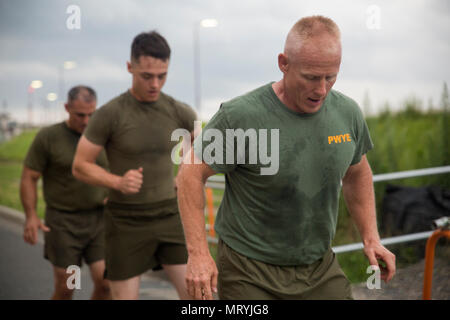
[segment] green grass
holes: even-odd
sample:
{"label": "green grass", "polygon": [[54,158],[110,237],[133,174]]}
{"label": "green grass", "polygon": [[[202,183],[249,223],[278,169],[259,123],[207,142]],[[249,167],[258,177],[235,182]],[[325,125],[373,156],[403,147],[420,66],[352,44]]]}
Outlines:
{"label": "green grass", "polygon": [[37,130],[31,130],[23,132],[19,135],[4,143],[0,144],[0,160],[9,160],[13,161],[22,162],[24,159],[33,139],[37,132]]}
{"label": "green grass", "polygon": [[18,192],[20,184],[20,177],[22,168],[20,164],[21,163],[13,162],[1,161],[0,162],[1,191],[0,194],[0,204],[19,210],[22,210],[20,203],[17,200],[18,196]]}
{"label": "green grass", "polygon": [[[23,131],[21,134],[4,143],[0,144],[0,205],[7,206],[23,212],[19,194],[20,186],[20,181],[23,165],[23,161],[30,146],[38,130]],[[43,198],[41,182],[38,185],[38,194],[37,213],[40,218],[44,218],[45,204]]]}
{"label": "green grass", "polygon": [[[22,163],[18,161],[10,161],[0,160],[0,166],[1,188],[2,192],[0,192],[0,204],[23,212],[23,208],[21,204],[19,195],[20,185],[20,179],[22,171]],[[39,217],[42,218],[44,217],[45,208],[45,204],[43,198],[41,183],[38,183],[38,195],[37,212]]]}
{"label": "green grass", "polygon": [[344,272],[351,283],[357,283],[366,281],[370,275],[366,273],[367,268],[370,264],[361,249],[360,251],[341,253],[336,255],[339,263]]}

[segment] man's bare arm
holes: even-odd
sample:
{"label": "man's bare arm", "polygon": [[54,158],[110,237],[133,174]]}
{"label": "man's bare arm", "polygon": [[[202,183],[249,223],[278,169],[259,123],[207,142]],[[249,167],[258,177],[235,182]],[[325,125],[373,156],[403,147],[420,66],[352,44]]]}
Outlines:
{"label": "man's bare arm", "polygon": [[129,170],[123,177],[110,173],[95,162],[103,147],[92,143],[83,136],[82,136],[78,144],[72,167],[72,174],[78,179],[88,184],[104,187],[121,191],[123,193],[128,194],[137,193],[141,187],[143,178],[142,173],[143,173],[142,168]]}
{"label": "man's bare arm", "polygon": [[[372,171],[365,155],[364,155],[359,163],[351,166],[347,171],[343,181],[343,195],[352,218],[358,229],[364,245],[364,252],[368,259],[371,265],[379,266],[382,273],[382,278],[387,282],[391,280],[395,273],[395,256],[381,244],[377,226],[375,200],[372,176]],[[378,264],[377,259],[383,260],[386,264],[386,270]]]}
{"label": "man's bare arm", "polygon": [[37,171],[31,169],[24,165],[22,173],[20,188],[20,195],[22,204],[27,218],[35,215],[37,216],[36,210],[37,200],[37,183],[41,176],[41,173]]}
{"label": "man's bare arm", "polygon": [[46,226],[44,225],[38,217],[36,212],[37,200],[37,185],[38,181],[41,176],[41,173],[24,166],[22,173],[20,187],[20,196],[23,208],[25,212],[26,218],[23,235],[24,241],[31,244],[35,244],[37,241],[37,234],[38,228],[46,232],[51,230]]}
{"label": "man's bare arm", "polygon": [[[183,158],[183,153],[185,149],[187,152],[188,153],[195,139],[198,134],[198,132],[192,131],[190,133],[189,140],[189,142],[187,138],[188,137],[184,137],[182,143],[182,147],[179,152],[180,159],[181,158]],[[178,171],[177,175],[174,179],[174,185],[176,191],[178,182],[177,181],[179,170]],[[179,169],[181,167],[180,165]]]}
{"label": "man's bare arm", "polygon": [[98,156],[103,149],[103,147],[92,143],[83,136],[82,136],[78,144],[72,167],[72,173],[74,177],[88,184],[105,187],[113,189],[116,189],[119,182],[120,177],[110,173],[100,166],[95,163]]}
{"label": "man's bare arm", "polygon": [[[216,265],[210,254],[206,236],[204,210],[205,205],[204,188],[207,178],[215,173],[206,163],[196,164],[192,161],[188,165],[186,161],[180,167],[178,177],[178,199],[181,219],[183,224],[189,257],[187,265],[186,278],[188,292],[194,299],[212,299],[212,292],[217,292],[217,277],[218,273]],[[192,159],[193,154],[191,149],[184,159]]]}

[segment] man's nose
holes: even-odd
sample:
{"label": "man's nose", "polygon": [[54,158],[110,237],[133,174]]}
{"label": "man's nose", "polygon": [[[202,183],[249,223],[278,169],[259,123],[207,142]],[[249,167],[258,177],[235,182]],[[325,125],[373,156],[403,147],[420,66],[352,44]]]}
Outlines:
{"label": "man's nose", "polygon": [[320,96],[324,96],[325,95],[327,90],[326,85],[326,81],[324,78],[320,80],[315,88],[314,93]]}
{"label": "man's nose", "polygon": [[159,86],[159,79],[156,77],[152,78],[151,77],[150,84],[151,88],[158,88]]}

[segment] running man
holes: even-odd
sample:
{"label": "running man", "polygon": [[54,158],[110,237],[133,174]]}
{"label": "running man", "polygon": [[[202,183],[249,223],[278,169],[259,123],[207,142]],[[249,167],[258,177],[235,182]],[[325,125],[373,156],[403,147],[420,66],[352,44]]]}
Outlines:
{"label": "running man", "polygon": [[[96,107],[96,92],[88,86],[76,86],[69,91],[68,100],[64,107],[70,116],[66,121],[41,129],[36,136],[26,156],[21,181],[20,194],[26,217],[24,232],[24,240],[33,245],[37,242],[38,229],[44,231],[44,257],[52,263],[54,275],[54,291],[52,299],[72,299],[74,289],[68,289],[67,280],[71,275],[65,272],[68,266],[77,265],[81,267],[83,258],[89,266],[94,285],[93,299],[111,299],[108,281],[103,278],[105,268],[104,255],[104,235],[103,210],[106,193],[106,189],[88,185],[75,179],[72,174],[72,163],[79,139]],[[36,213],[37,197],[37,183],[41,176],[43,180],[43,191],[46,204],[45,224],[41,222]],[[95,163],[104,168],[108,167],[105,153],[99,153]]]}
{"label": "running man", "polygon": [[[284,51],[278,55],[278,65],[283,75],[280,81],[270,83],[222,104],[219,110],[203,130],[205,135],[211,128],[223,133],[223,148],[215,149],[226,162],[216,163],[205,158],[201,151],[210,141],[199,136],[194,143],[196,161],[205,160],[200,164],[193,164],[192,149],[186,157],[178,177],[178,196],[189,255],[186,278],[189,294],[196,299],[211,299],[213,291],[218,290],[220,299],[352,299],[351,286],[341,269],[331,247],[336,228],[339,198],[341,188],[350,213],[360,233],[366,255],[371,265],[378,265],[378,258],[386,263],[386,269],[382,268],[382,279],[389,281],[395,273],[395,256],[381,244],[377,228],[372,173],[365,155],[373,146],[368,129],[358,105],[345,95],[332,89],[339,71],[341,59],[340,30],[332,20],[321,16],[301,18],[288,33]],[[235,149],[236,141],[226,139],[230,129],[260,132],[266,130],[279,132],[279,140],[269,144],[267,154],[279,153],[279,170],[271,174],[260,174],[267,166],[260,158],[256,164],[237,162]],[[226,180],[224,198],[219,209],[215,227],[219,237],[217,267],[208,250],[204,222],[204,199],[202,190],[207,177],[224,172]],[[246,145],[245,153],[241,160],[250,158],[249,150],[255,150]],[[265,145],[258,145],[260,154]]]}
{"label": "running man", "polygon": [[[79,143],[73,166],[74,176],[89,184],[107,187],[110,191],[105,213],[106,247],[106,277],[110,280],[113,299],[138,299],[139,295],[140,276],[148,270],[162,267],[174,285],[181,299],[189,298],[184,280],[187,257],[184,235],[179,214],[173,175],[174,171],[171,152],[176,143],[171,140],[171,133],[180,127],[192,132],[196,115],[190,107],[161,92],[167,77],[170,55],[169,43],[158,33],[153,31],[139,34],[134,39],[131,48],[131,58],[127,65],[132,77],[132,87],[106,104],[96,112]],[[94,160],[104,148],[106,151],[111,171],[110,173],[95,164]]]}

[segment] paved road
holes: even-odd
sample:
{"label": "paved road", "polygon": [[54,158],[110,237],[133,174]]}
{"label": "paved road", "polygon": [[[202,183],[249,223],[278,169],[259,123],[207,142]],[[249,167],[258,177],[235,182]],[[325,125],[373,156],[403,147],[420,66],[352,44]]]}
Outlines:
{"label": "paved road", "polygon": [[[51,264],[43,258],[43,237],[40,233],[38,243],[33,246],[25,243],[22,238],[22,223],[16,216],[12,217],[4,214],[2,208],[0,208],[0,300],[19,300],[28,299],[32,300],[49,299],[53,291],[53,278]],[[143,275],[141,284],[140,299],[163,300],[170,300],[178,298],[174,288],[167,280],[163,271],[150,272]],[[89,299],[92,292],[93,285],[89,273],[88,267],[84,265],[81,271],[81,290],[75,290],[74,299]]]}

